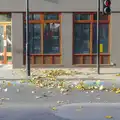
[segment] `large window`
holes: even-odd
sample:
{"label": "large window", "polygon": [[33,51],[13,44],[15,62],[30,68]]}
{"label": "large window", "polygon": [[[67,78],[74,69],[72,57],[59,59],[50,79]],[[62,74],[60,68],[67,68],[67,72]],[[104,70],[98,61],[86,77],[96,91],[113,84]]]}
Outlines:
{"label": "large window", "polygon": [[[30,21],[29,22],[29,28],[30,37],[29,35],[30,44],[31,62],[31,64],[61,64],[61,38],[60,34],[61,30],[60,28],[61,18],[61,14],[59,13],[31,13],[29,17]],[[25,63],[25,49],[26,37],[26,33],[25,15],[24,16],[24,50],[24,65]]]}
{"label": "large window", "polygon": [[[73,41],[73,64],[96,64],[97,52],[97,38],[96,34],[97,30],[97,14],[95,13],[74,13],[73,19],[74,23]],[[100,18],[100,64],[109,64],[110,62],[110,53],[109,46],[110,42],[109,37],[109,30],[110,16],[104,16],[101,13]]]}

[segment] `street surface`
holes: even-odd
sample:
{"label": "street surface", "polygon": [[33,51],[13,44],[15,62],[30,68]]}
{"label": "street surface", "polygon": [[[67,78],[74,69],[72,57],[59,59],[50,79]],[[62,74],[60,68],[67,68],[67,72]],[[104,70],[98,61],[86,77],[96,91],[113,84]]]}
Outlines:
{"label": "street surface", "polygon": [[[115,92],[103,91],[94,91],[96,90],[84,91],[74,90],[70,92],[67,94],[61,94],[59,90],[57,89],[52,89],[36,88],[35,86],[31,85],[23,84],[19,84],[18,80],[22,80],[21,79],[25,80],[26,78],[26,74],[24,70],[12,70],[12,66],[0,66],[0,116],[0,120],[107,120],[106,116],[108,116],[108,118],[113,118],[110,120],[120,120],[120,93],[116,94]],[[70,76],[62,75],[57,77],[57,79],[63,79],[66,81],[71,82],[71,84],[75,84],[81,80],[85,80],[85,84],[94,85],[95,80],[101,80],[98,85],[102,85],[106,88],[110,88],[113,84],[120,88],[120,75],[116,76],[117,73],[119,73],[120,69],[114,68],[101,68],[101,74],[99,75],[96,74],[94,69],[89,69],[85,68],[79,69],[76,68],[77,71],[82,73],[74,75],[68,75]],[[1,85],[2,82],[3,84],[3,80],[11,81],[13,86],[9,85],[5,86]],[[41,73],[36,69],[31,72],[35,72]],[[17,82],[16,82],[12,80],[17,80]],[[39,70],[43,70],[44,69],[39,69]],[[67,69],[64,70],[68,71]],[[75,70],[74,67],[73,70]]]}
{"label": "street surface", "polygon": [[112,92],[104,91],[85,91],[81,92],[77,90],[74,90],[67,95],[64,95],[59,92],[59,90],[51,89],[36,88],[36,87],[28,85],[20,84],[21,85],[10,86],[3,89],[1,89],[0,96],[1,100],[0,111],[0,120],[97,120],[106,120],[105,116],[110,116],[114,117],[114,120],[120,120],[120,114],[119,116],[120,110],[120,103],[119,105],[120,99],[120,94],[116,94]]}

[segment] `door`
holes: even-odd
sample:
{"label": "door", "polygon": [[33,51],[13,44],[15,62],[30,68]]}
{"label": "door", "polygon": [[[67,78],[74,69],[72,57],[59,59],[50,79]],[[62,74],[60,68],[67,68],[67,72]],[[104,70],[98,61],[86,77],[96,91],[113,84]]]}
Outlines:
{"label": "door", "polygon": [[12,48],[11,33],[11,25],[9,24],[0,24],[0,64],[11,64],[12,62],[12,49],[10,48]]}

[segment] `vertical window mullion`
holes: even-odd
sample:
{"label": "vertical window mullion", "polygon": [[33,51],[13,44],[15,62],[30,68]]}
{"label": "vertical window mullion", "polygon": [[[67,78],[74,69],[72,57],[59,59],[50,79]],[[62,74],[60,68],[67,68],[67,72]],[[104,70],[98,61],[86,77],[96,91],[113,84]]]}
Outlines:
{"label": "vertical window mullion", "polygon": [[91,14],[90,17],[91,22],[90,23],[90,64],[92,64],[92,56],[93,58],[92,53],[93,41],[93,22],[92,24],[93,18],[93,14]]}
{"label": "vertical window mullion", "polygon": [[31,44],[32,50],[32,54],[35,54],[34,50],[36,50],[33,48],[37,46],[34,46],[34,33],[35,29],[34,31],[35,27],[34,29],[35,22],[33,25],[32,23],[32,38],[33,38],[31,42],[32,46]]}
{"label": "vertical window mullion", "polygon": [[42,64],[44,64],[44,58],[43,51],[44,47],[43,49],[44,45],[43,43],[45,42],[43,42],[44,36],[44,14],[41,14],[41,22],[42,20],[41,27],[41,42],[40,40],[41,44],[40,42],[41,46],[41,52],[40,50],[42,57]]}

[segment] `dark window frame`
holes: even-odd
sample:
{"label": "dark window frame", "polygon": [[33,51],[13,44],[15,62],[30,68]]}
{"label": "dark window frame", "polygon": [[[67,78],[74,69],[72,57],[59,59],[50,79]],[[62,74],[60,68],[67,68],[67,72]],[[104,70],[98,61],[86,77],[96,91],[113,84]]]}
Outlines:
{"label": "dark window frame", "polygon": [[[74,54],[74,29],[73,30],[73,65],[79,65],[77,64],[81,65],[88,64],[90,65],[91,64],[95,64],[97,63],[92,61],[95,61],[92,59],[96,58],[97,54],[95,52],[94,54],[92,50],[93,44],[93,24],[98,22],[95,20],[94,19],[94,14],[95,16],[96,12],[76,12],[78,13],[73,13],[73,28],[74,28],[74,24],[76,23],[80,24],[81,23],[85,24],[83,23],[89,23],[90,25],[90,53],[82,54],[76,53],[78,54]],[[104,57],[107,57],[108,59],[106,63],[109,64],[110,64],[110,15],[109,15],[107,20],[102,19],[101,21],[100,19],[100,23],[107,24],[108,24],[108,53],[100,53],[100,64],[105,64],[105,62],[103,62]],[[90,14],[90,20],[75,20],[74,14]],[[85,63],[84,59],[86,58],[89,57],[89,59],[88,63]]]}
{"label": "dark window frame", "polygon": [[[40,14],[40,19],[35,20],[35,19],[30,20],[29,23],[32,24],[40,24],[41,26],[41,33],[40,31],[41,37],[41,42],[40,46],[42,48],[40,48],[41,50],[39,54],[30,54],[31,56],[31,64],[51,64],[49,65],[54,64],[62,64],[61,57],[62,56],[61,45],[62,40],[61,39],[61,13],[52,13],[53,14],[58,14],[59,18],[58,20],[44,20],[44,14],[46,13],[29,13],[32,14]],[[59,40],[59,46],[60,52],[58,53],[44,54],[44,53],[43,49],[44,51],[43,45],[44,47],[43,43],[44,45],[44,24],[45,24],[48,23],[58,23],[60,24],[59,31],[60,32],[59,35],[60,33]],[[25,12],[23,16],[24,23],[25,25]],[[24,65],[25,63],[25,51],[24,53]],[[40,63],[37,62],[39,61],[35,59],[40,59],[38,60],[42,62]],[[52,14],[50,13],[52,12],[48,12],[48,14]],[[55,60],[58,60],[59,58],[59,62]],[[24,45],[25,48],[25,43],[23,43]],[[25,38],[25,35],[24,36]]]}

